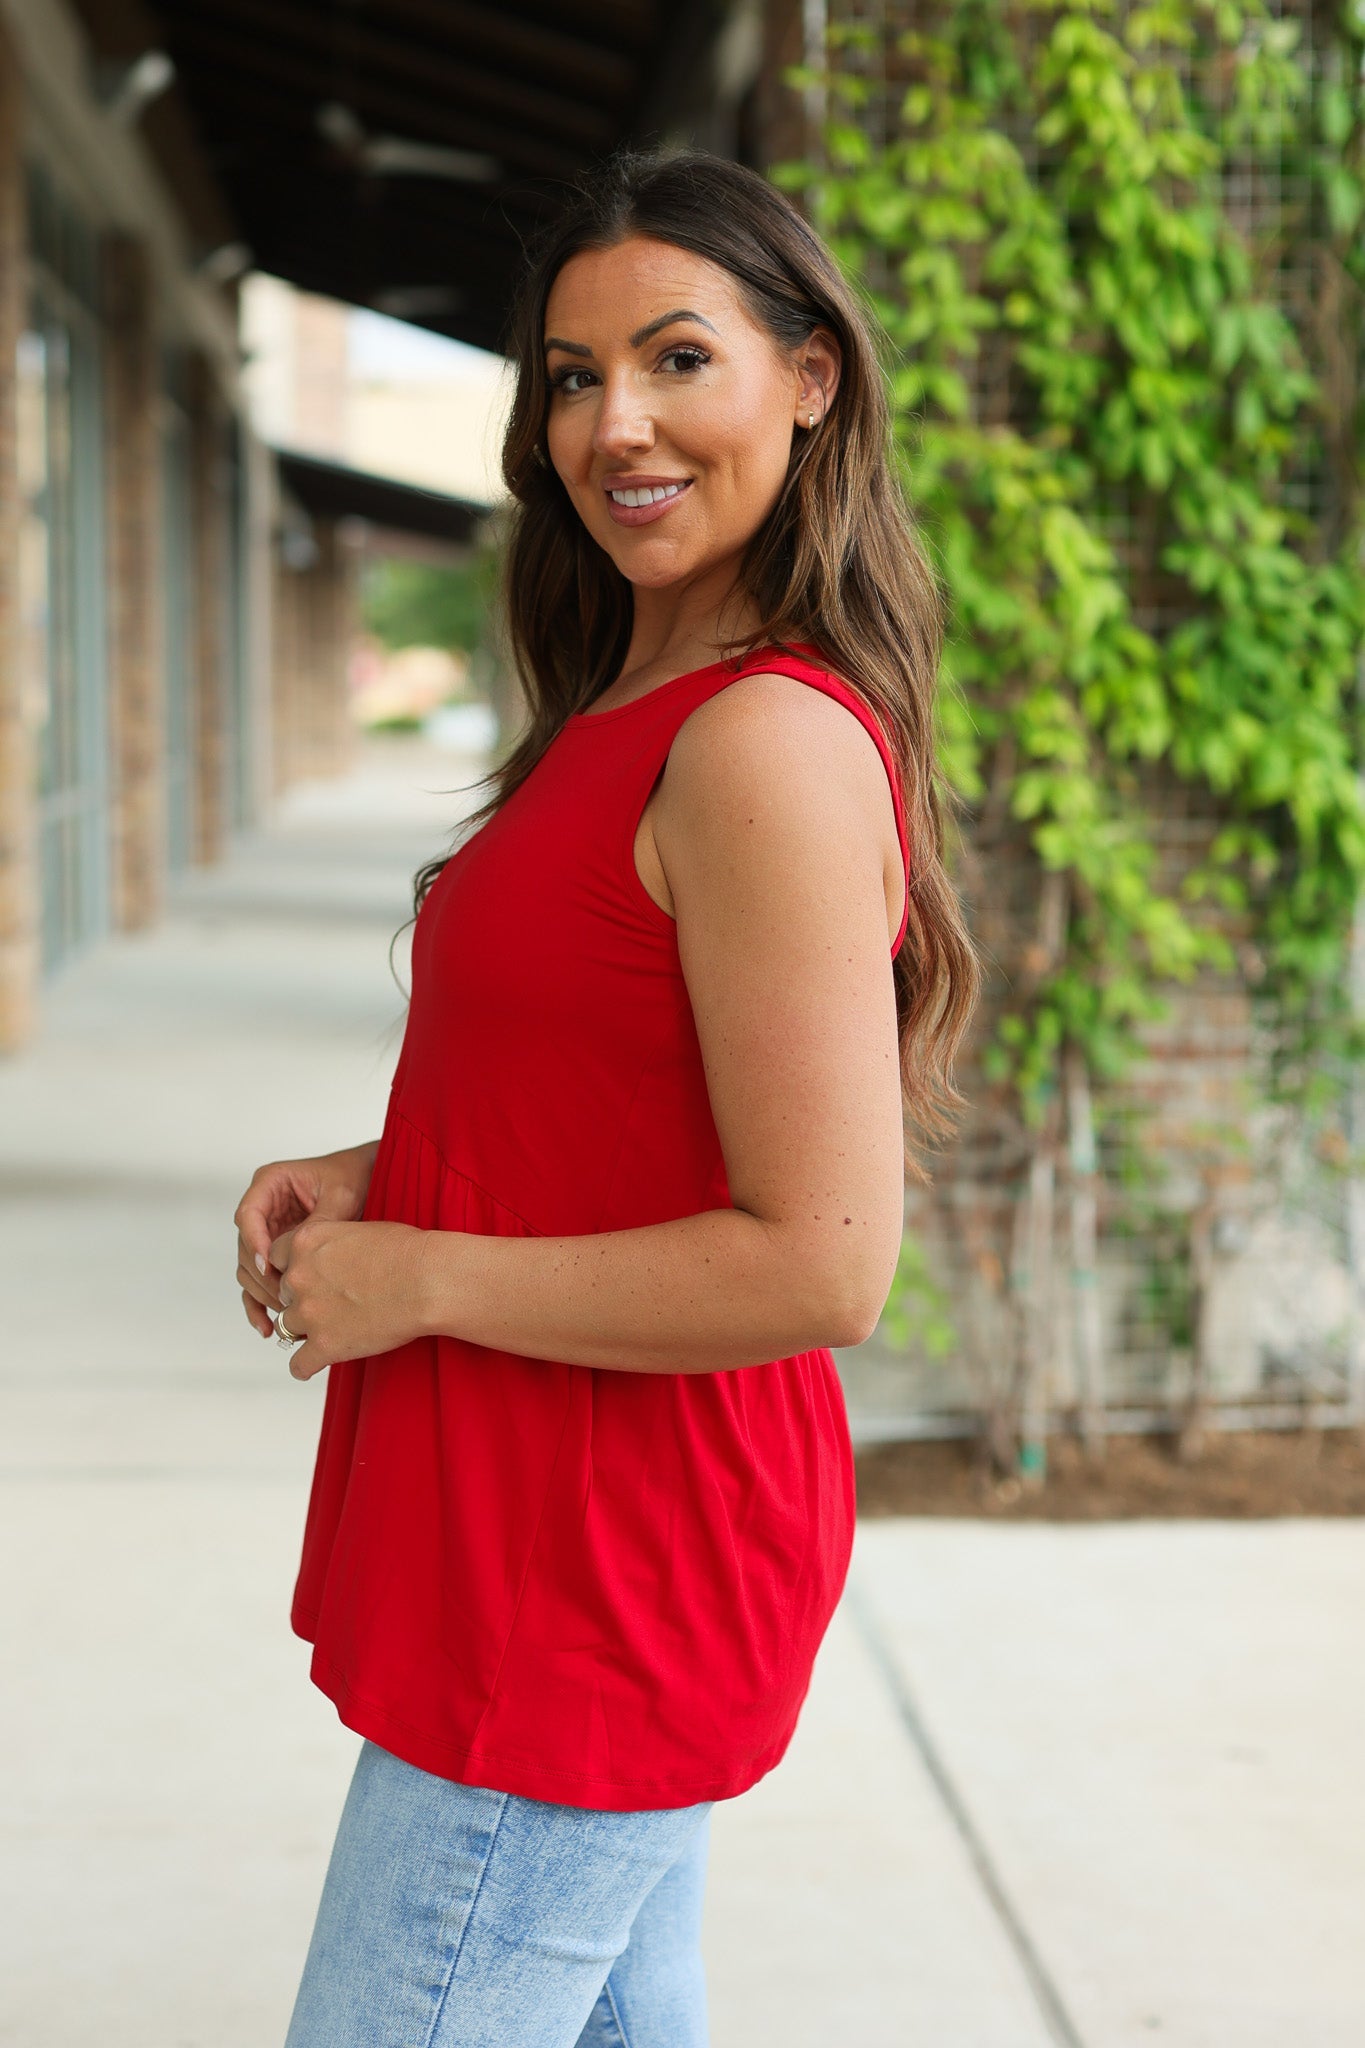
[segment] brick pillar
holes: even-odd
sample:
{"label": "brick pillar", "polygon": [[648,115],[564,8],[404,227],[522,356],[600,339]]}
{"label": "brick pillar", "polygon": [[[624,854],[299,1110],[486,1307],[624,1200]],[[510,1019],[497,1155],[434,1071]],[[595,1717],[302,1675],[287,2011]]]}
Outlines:
{"label": "brick pillar", "polygon": [[299,686],[297,663],[303,637],[298,630],[300,576],[284,563],[278,545],[272,544],[270,567],[270,647],[271,771],[270,796],[277,799],[297,776],[297,706]]}
{"label": "brick pillar", "polygon": [[104,253],[108,551],[113,923],[124,930],[153,923],[164,901],[167,861],[166,716],[159,627],[161,449],[157,421],[159,379],[152,276],[146,246],[136,238],[118,233],[107,238]]}
{"label": "brick pillar", "polygon": [[348,661],[355,630],[356,568],[354,551],[341,541],[335,520],[318,518],[311,525],[317,557],[306,567],[291,568],[276,554],[272,594],[273,738],[275,795],[301,780],[346,773],[355,758],[357,735],[350,712]]}
{"label": "brick pillar", "polygon": [[231,516],[225,410],[210,363],[201,354],[192,358],[190,396],[192,557],[196,717],[195,722],[194,860],[205,863],[220,859],[225,849],[228,821],[228,723],[231,712],[226,609],[228,601],[229,555],[227,522]]}
{"label": "brick pillar", "polygon": [[19,139],[22,132],[22,80],[14,50],[0,22],[0,1050],[14,1050],[29,1038],[36,1022],[39,968],[35,739],[24,687],[19,579],[20,519],[17,425],[16,353],[25,313],[26,229],[23,172]]}
{"label": "brick pillar", "polygon": [[245,500],[244,596],[242,625],[247,683],[246,731],[244,737],[247,753],[245,823],[258,824],[272,799],[275,772],[274,663],[275,545],[273,537],[276,495],[273,456],[249,429],[242,436]]}
{"label": "brick pillar", "polygon": [[315,773],[336,777],[346,772],[354,757],[356,736],[349,705],[349,659],[355,632],[357,601],[356,552],[343,541],[337,521],[318,522],[320,558],[316,572],[321,611],[319,640],[322,657],[317,683],[318,758]]}
{"label": "brick pillar", "polygon": [[785,68],[820,58],[808,45],[809,28],[804,0],[767,0],[763,8],[763,59],[758,77],[752,119],[759,162],[764,167],[780,161],[805,159],[817,142],[812,126],[812,108],[804,94],[783,81]]}

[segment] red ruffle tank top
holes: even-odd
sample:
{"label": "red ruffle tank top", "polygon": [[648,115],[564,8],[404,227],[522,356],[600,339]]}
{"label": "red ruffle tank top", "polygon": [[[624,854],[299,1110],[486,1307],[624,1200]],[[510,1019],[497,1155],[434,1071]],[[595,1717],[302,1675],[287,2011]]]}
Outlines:
{"label": "red ruffle tank top", "polygon": [[[840,1382],[828,1349],[735,1369],[686,1374],[608,1370],[534,1359],[440,1335],[331,1368],[291,1622],[315,1646],[311,1673],[349,1727],[418,1767],[454,1780],[543,1800],[620,1812],[736,1796],[776,1764],[788,1744],[849,1565],[855,1512],[852,1455]],[[841,701],[871,734],[886,764],[909,878],[905,820],[895,760],[869,707],[814,659],[772,648],[683,675],[618,708],[571,716],[522,786],[449,858],[414,925],[410,1011],[363,1215],[433,1229],[518,1236],[586,1234],[644,1226],[731,1204],[673,921],[644,890],[632,857],[637,824],[684,719],[741,674],[777,671]]]}

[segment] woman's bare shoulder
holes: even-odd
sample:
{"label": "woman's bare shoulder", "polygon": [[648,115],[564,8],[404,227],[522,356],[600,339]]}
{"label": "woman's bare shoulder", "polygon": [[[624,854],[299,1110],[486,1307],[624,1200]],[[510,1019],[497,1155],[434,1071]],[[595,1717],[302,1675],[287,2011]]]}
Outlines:
{"label": "woman's bare shoulder", "polygon": [[767,792],[780,804],[784,790],[797,803],[807,802],[815,790],[862,798],[879,826],[894,820],[885,770],[876,742],[856,714],[839,699],[810,684],[780,673],[757,672],[737,678],[690,713],[673,742],[663,786],[682,796],[751,790]]}

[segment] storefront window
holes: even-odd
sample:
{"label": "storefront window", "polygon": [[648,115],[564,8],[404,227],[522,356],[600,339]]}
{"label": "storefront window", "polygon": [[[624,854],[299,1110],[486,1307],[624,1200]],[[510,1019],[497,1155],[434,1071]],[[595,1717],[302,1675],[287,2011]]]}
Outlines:
{"label": "storefront window", "polygon": [[25,701],[38,735],[38,807],[43,961],[49,969],[108,929],[108,779],[105,701],[102,432],[92,236],[78,217],[62,204],[40,171],[30,180],[31,289],[27,324],[18,352],[18,448],[21,488],[20,602]]}
{"label": "storefront window", "polygon": [[168,831],[168,862],[174,873],[192,860],[195,822],[196,707],[194,689],[191,443],[183,359],[176,352],[166,351],[162,369],[163,559],[163,645],[166,709]]}

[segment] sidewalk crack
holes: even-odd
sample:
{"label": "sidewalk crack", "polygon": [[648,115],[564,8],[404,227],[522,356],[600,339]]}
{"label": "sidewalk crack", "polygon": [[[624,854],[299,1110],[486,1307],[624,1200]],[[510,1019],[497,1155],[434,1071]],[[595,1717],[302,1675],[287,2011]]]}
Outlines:
{"label": "sidewalk crack", "polygon": [[1022,1968],[1042,2018],[1058,2048],[1086,2047],[997,1869],[961,1795],[935,1745],[867,1595],[850,1572],[843,1602],[892,1700],[898,1716],[962,1842],[980,1884]]}

